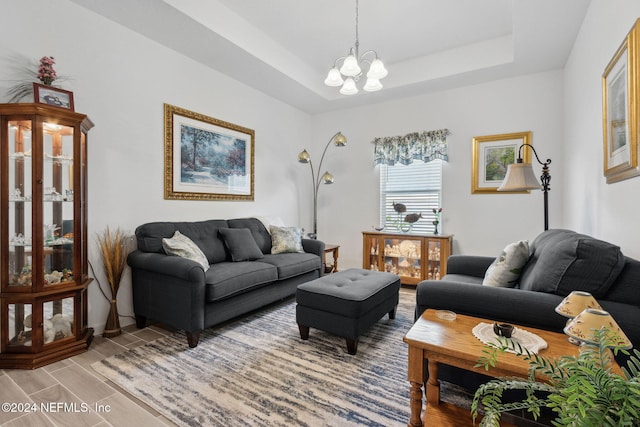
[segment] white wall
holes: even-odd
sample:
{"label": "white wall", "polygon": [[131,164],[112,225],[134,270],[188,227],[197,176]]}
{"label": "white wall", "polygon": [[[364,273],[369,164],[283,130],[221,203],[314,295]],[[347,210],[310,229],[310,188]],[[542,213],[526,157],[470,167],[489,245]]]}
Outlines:
{"label": "white wall", "polygon": [[[95,235],[107,226],[119,227],[132,233],[141,223],[157,220],[188,220],[242,217],[254,215],[279,215],[286,223],[296,224],[300,215],[296,184],[298,143],[309,139],[310,119],[308,115],[224,76],[70,2],[63,0],[32,0],[16,2],[4,2],[0,20],[0,95],[6,103],[5,91],[14,83],[6,81],[15,77],[14,70],[45,55],[56,57],[56,72],[73,77],[63,87],[74,92],[75,110],[89,115],[96,125],[89,135],[89,224],[91,260],[104,286],[108,285],[102,274],[101,261],[95,250]],[[255,201],[219,202],[170,201],[163,199],[163,103],[168,103],[256,130]],[[105,322],[108,305],[93,282],[89,289],[89,324],[101,334]],[[118,296],[119,313],[132,315],[130,276],[127,271]],[[131,318],[121,318],[122,324],[132,323]]]}
{"label": "white wall", "polygon": [[567,227],[618,244],[625,255],[640,259],[640,246],[638,242],[638,213],[640,209],[640,176],[616,183],[607,184],[603,174],[602,84],[602,75],[607,65],[640,14],[640,3],[636,0],[592,0],[591,4],[564,72],[565,88],[565,134],[564,138],[565,156],[565,197],[564,222]]}
{"label": "white wall", "polygon": [[[319,238],[341,245],[340,268],[362,266],[361,232],[378,223],[378,171],[372,165],[372,138],[416,131],[449,128],[449,162],[444,166],[443,231],[454,235],[454,253],[494,255],[512,240],[534,238],[542,229],[542,193],[471,195],[471,138],[475,136],[532,130],[533,142],[542,157],[551,159],[550,225],[571,228],[620,244],[626,254],[640,258],[635,227],[639,202],[640,177],[607,186],[602,175],[601,73],[640,11],[640,3],[635,0],[616,0],[614,8],[607,0],[593,0],[566,69],[509,79],[311,117],[65,0],[5,2],[0,19],[0,100],[24,62],[49,54],[57,59],[56,71],[74,78],[63,86],[75,93],[76,111],[88,114],[97,126],[89,134],[89,217],[91,260],[101,277],[100,261],[95,252],[95,234],[108,226],[132,231],[142,223],[155,220],[188,220],[276,214],[288,223],[312,229],[311,188],[308,166],[296,162],[297,153],[306,147],[317,162],[328,139],[339,129],[350,139],[346,148],[329,147],[323,168],[332,172],[337,182],[319,189]],[[185,202],[163,200],[163,106],[165,102],[256,130],[255,202]],[[89,291],[89,324],[102,332],[108,306],[93,282]],[[132,314],[130,279],[127,273],[118,296],[121,314]]]}
{"label": "white wall", "polygon": [[[533,143],[542,159],[551,158],[550,226],[557,229],[561,225],[562,211],[563,152],[562,148],[563,122],[562,98],[563,88],[561,70],[498,81],[386,103],[314,116],[312,121],[315,155],[319,157],[321,148],[336,130],[340,130],[350,139],[346,148],[331,147],[323,167],[334,174],[336,181],[332,186],[321,188],[319,206],[319,239],[342,245],[340,252],[341,268],[362,266],[361,232],[378,223],[378,170],[372,166],[373,156],[372,141],[374,137],[401,135],[411,132],[447,128],[453,133],[449,138],[449,161],[443,168],[443,232],[454,235],[454,253],[497,255],[506,244],[518,239],[532,239],[543,230],[543,195],[539,190],[526,195],[512,194],[471,194],[472,137],[526,131],[533,131]],[[300,180],[309,178],[301,171]]]}

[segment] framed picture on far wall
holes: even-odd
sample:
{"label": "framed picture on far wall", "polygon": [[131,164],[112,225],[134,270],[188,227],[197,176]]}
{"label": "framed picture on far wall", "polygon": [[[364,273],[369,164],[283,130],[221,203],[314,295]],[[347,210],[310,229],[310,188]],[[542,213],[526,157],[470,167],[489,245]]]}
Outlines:
{"label": "framed picture on far wall", "polygon": [[[518,150],[522,144],[532,144],[532,132],[527,132],[513,133],[474,137],[472,141],[473,146],[472,159],[472,194],[496,193],[505,177],[509,165],[516,162],[518,155]],[[529,164],[531,155],[529,150],[523,150],[521,154],[524,162]],[[519,193],[528,193],[528,191],[518,192]]]}
{"label": "framed picture on far wall", "polygon": [[640,111],[633,97],[639,88],[639,53],[638,38],[640,34],[638,20],[632,28],[604,71],[602,80],[603,90],[603,124],[604,174],[607,183],[612,183],[640,175],[638,167],[638,123]]}
{"label": "framed picture on far wall", "polygon": [[164,149],[165,165],[164,187],[165,199],[172,200],[254,200],[254,130],[167,104],[164,104],[164,122],[165,145]]}
{"label": "framed picture on far wall", "polygon": [[34,101],[37,103],[60,107],[74,111],[73,93],[65,90],[50,86],[37,83],[33,83]]}

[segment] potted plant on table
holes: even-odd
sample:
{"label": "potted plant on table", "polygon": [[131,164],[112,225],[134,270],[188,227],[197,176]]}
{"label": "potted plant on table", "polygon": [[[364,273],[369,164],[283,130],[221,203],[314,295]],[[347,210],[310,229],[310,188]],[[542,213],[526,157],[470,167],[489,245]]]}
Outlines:
{"label": "potted plant on table", "polygon": [[[516,342],[502,338],[497,345],[489,344],[484,351],[485,355],[479,359],[477,366],[484,366],[486,370],[496,365],[498,355],[509,349],[529,363],[529,376],[525,378],[500,378],[492,380],[480,386],[475,394],[471,410],[475,422],[482,406],[484,413],[480,426],[498,426],[502,413],[514,410],[525,410],[538,420],[542,407],[550,408],[557,416],[551,423],[555,426],[640,426],[640,352],[634,349],[634,355],[630,357],[626,368],[622,367],[623,375],[613,372],[613,354],[620,352],[629,356],[628,351],[616,346],[607,336],[605,328],[593,333],[599,344],[595,346],[583,345],[578,356],[565,356],[559,359],[551,359],[531,353]],[[502,395],[505,390],[523,390],[526,396],[522,401],[502,403]],[[536,373],[546,378],[546,382],[536,381]]]}

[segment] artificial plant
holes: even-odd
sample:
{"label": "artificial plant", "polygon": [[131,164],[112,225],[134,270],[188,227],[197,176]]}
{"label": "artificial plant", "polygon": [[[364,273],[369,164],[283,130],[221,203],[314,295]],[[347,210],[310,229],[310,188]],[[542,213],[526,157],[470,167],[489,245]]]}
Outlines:
{"label": "artificial plant", "polygon": [[[502,339],[496,344],[488,344],[476,366],[483,366],[487,370],[496,365],[498,355],[510,350],[529,363],[529,376],[525,378],[497,378],[482,385],[476,390],[471,410],[475,422],[482,406],[484,413],[480,426],[498,426],[502,413],[514,410],[526,410],[537,420],[543,407],[549,408],[554,412],[556,417],[552,422],[553,426],[598,427],[629,426],[640,426],[640,352],[635,348],[632,355],[627,351],[619,347],[612,346],[611,340],[607,338],[606,329],[594,332],[599,345],[594,346],[582,345],[578,356],[564,356],[558,359],[551,359],[531,353],[513,340]],[[520,390],[525,392],[525,398],[520,401],[502,403],[502,393],[507,390]],[[613,355],[620,352],[630,357],[626,367],[622,367],[622,376],[614,371]],[[546,379],[542,381],[536,380],[536,374]]]}

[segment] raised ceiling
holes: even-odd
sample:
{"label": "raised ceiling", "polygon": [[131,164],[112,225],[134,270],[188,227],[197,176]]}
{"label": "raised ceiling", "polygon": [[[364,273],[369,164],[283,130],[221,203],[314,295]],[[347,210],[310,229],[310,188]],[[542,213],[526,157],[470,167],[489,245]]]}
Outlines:
{"label": "raised ceiling", "polygon": [[384,89],[379,92],[345,96],[323,84],[326,73],[337,57],[345,55],[355,42],[355,0],[71,0],[76,3],[233,78],[311,114],[378,102],[514,76],[563,68],[591,0],[359,0],[359,39],[361,52],[374,48],[387,66],[390,75],[382,81]]}

